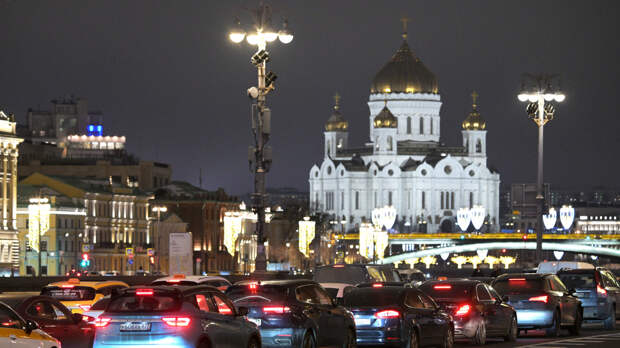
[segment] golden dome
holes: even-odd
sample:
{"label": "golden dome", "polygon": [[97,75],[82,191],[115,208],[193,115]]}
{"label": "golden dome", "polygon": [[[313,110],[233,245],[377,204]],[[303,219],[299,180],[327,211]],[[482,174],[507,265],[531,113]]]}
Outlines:
{"label": "golden dome", "polygon": [[371,93],[427,93],[438,94],[438,83],[434,74],[413,54],[408,45],[406,39],[406,34],[404,34],[402,44],[398,50],[391,59],[374,77],[371,87]]}
{"label": "golden dome", "polygon": [[334,97],[335,104],[334,106],[334,110],[331,116],[325,125],[325,131],[347,131],[348,127],[348,122],[344,118],[340,112],[339,108],[339,102],[341,97],[337,93]]}
{"label": "golden dome", "polygon": [[478,107],[476,102],[478,95],[475,90],[472,95],[473,102],[472,106],[472,110],[463,122],[461,127],[465,130],[485,130],[486,126],[486,122],[481,116],[478,110]]}
{"label": "golden dome", "polygon": [[386,104],[379,114],[374,118],[373,122],[374,128],[397,128],[397,119],[390,111],[387,107],[387,100]]}

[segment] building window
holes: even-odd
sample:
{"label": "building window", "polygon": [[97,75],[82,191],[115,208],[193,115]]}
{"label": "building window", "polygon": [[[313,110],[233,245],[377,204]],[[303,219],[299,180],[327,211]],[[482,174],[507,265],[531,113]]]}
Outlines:
{"label": "building window", "polygon": [[331,155],[331,141],[329,140],[327,140],[327,154],[328,156]]}
{"label": "building window", "polygon": [[474,194],[475,193],[471,192],[469,194],[469,208],[472,208],[473,206]]}
{"label": "building window", "polygon": [[388,205],[391,206],[393,205],[393,195],[392,191],[389,191],[388,194]]}
{"label": "building window", "polygon": [[440,197],[441,204],[440,202],[441,209],[444,209],[444,192],[441,192],[441,199]]}
{"label": "building window", "polygon": [[326,192],[326,210],[333,210],[334,208],[334,192]]}
{"label": "building window", "polygon": [[455,193],[451,192],[450,197],[450,209],[454,209],[454,208]]}
{"label": "building window", "polygon": [[374,193],[374,207],[377,208],[378,206],[377,196],[377,192],[375,190]]}
{"label": "building window", "polygon": [[426,206],[425,193],[423,190],[421,198],[421,203],[422,209],[426,209]]}
{"label": "building window", "polygon": [[360,209],[359,204],[359,191],[356,191],[355,194],[355,209],[358,210]]}
{"label": "building window", "polygon": [[481,153],[482,151],[482,146],[481,141],[479,138],[476,143],[476,153]]}
{"label": "building window", "polygon": [[344,200],[344,195],[345,197],[344,191],[341,191],[341,210],[344,210],[345,201]]}
{"label": "building window", "polygon": [[406,193],[407,195],[407,208],[410,209],[411,209],[411,193],[407,191]]}
{"label": "building window", "polygon": [[424,134],[424,121],[423,117],[420,117],[419,122],[419,134]]}
{"label": "building window", "polygon": [[392,151],[393,149],[393,140],[392,136],[388,136],[387,139],[387,149],[388,151]]}
{"label": "building window", "polygon": [[433,120],[431,117],[430,122],[430,133],[432,136],[433,132]]}
{"label": "building window", "polygon": [[411,134],[412,130],[412,124],[411,117],[407,117],[407,121],[406,128],[407,134]]}

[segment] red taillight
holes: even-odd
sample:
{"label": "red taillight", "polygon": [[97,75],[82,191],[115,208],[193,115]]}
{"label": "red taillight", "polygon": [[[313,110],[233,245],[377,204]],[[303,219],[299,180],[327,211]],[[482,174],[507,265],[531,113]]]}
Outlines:
{"label": "red taillight", "polygon": [[74,288],[74,285],[62,285],[62,288]]}
{"label": "red taillight", "polygon": [[401,315],[400,314],[398,311],[394,310],[382,310],[384,311],[380,311],[374,314],[375,317],[381,319],[388,319],[397,318]]}
{"label": "red taillight", "polygon": [[154,294],[153,289],[136,289],[136,290],[135,294],[139,296],[151,296]]}
{"label": "red taillight", "polygon": [[606,289],[603,288],[599,285],[597,285],[596,291],[597,289],[597,294],[601,296],[607,296],[607,292]]}
{"label": "red taillight", "polygon": [[435,285],[433,288],[436,290],[450,290],[452,288],[451,285],[447,284],[445,285]]}
{"label": "red taillight", "polygon": [[529,301],[534,302],[541,302],[548,303],[548,296],[546,295],[540,295],[542,296],[538,296],[529,298]]}
{"label": "red taillight", "polygon": [[523,282],[527,280],[524,278],[510,278],[509,281],[512,282]]}
{"label": "red taillight", "polygon": [[250,290],[257,290],[258,286],[258,284],[256,283],[249,283],[248,287],[249,287]]}
{"label": "red taillight", "polygon": [[94,322],[95,327],[103,327],[107,326],[110,322],[111,318],[106,318],[98,317]]}
{"label": "red taillight", "polygon": [[337,264],[332,267],[336,268],[344,268],[344,265],[340,264]]}
{"label": "red taillight", "polygon": [[163,317],[162,320],[163,321],[169,326],[174,327],[186,327],[190,325],[191,319],[188,317]]}
{"label": "red taillight", "polygon": [[469,314],[471,310],[471,306],[468,304],[464,304],[466,305],[461,305],[455,312],[455,316],[465,316]]}
{"label": "red taillight", "polygon": [[95,318],[87,315],[83,315],[82,317],[83,321],[87,322],[88,323],[93,323],[95,320]]}
{"label": "red taillight", "polygon": [[281,314],[288,313],[290,312],[290,308],[286,306],[265,306],[267,307],[263,307],[263,312],[266,314]]}
{"label": "red taillight", "polygon": [[219,311],[219,313],[226,315],[230,315],[232,314],[232,310],[230,308],[224,307],[222,307],[218,309]]}
{"label": "red taillight", "polygon": [[383,287],[383,284],[379,283],[372,284],[372,287],[375,288],[379,288]]}

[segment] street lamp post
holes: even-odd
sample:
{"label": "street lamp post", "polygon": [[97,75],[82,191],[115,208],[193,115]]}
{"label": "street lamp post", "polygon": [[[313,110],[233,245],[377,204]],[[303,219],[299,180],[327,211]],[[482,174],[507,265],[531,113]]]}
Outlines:
{"label": "street lamp post", "polygon": [[522,84],[521,91],[518,96],[519,101],[528,103],[526,110],[529,116],[536,124],[538,128],[538,149],[537,172],[537,191],[536,200],[537,204],[536,243],[536,260],[542,260],[542,244],[544,228],[543,219],[543,214],[545,202],[544,192],[543,171],[544,129],[545,124],[554,118],[555,108],[551,101],[561,102],[565,100],[565,95],[560,91],[559,87],[553,87],[553,82],[557,79],[558,75],[548,74],[524,74]]}
{"label": "street lamp post", "polygon": [[155,252],[157,256],[157,265],[156,270],[158,271],[162,270],[160,269],[161,257],[162,253],[160,249],[161,245],[160,239],[161,235],[160,226],[161,213],[167,212],[167,207],[162,205],[157,205],[152,208],[153,212],[157,213],[157,230],[154,229],[154,240]]}
{"label": "street lamp post", "polygon": [[271,112],[266,105],[266,95],[274,89],[274,82],[277,77],[273,72],[266,72],[266,64],[270,59],[269,52],[265,50],[267,43],[279,39],[282,43],[287,44],[291,42],[293,38],[292,32],[288,27],[288,21],[284,20],[282,29],[278,32],[274,31],[271,26],[271,20],[272,10],[270,5],[262,3],[252,12],[255,23],[254,27],[249,33],[242,29],[239,20],[235,19],[235,27],[229,34],[230,40],[238,44],[245,38],[250,45],[257,46],[258,50],[251,58],[251,63],[257,68],[258,76],[258,87],[250,87],[247,91],[247,95],[253,100],[252,115],[252,128],[254,136],[254,146],[250,147],[249,154],[250,169],[254,174],[254,192],[252,196],[253,205],[257,215],[256,231],[257,239],[257,254],[255,262],[255,271],[260,272],[266,271],[266,259],[264,242],[265,214],[264,208],[265,202],[265,176],[269,169],[271,162],[271,148],[265,145],[269,141]]}

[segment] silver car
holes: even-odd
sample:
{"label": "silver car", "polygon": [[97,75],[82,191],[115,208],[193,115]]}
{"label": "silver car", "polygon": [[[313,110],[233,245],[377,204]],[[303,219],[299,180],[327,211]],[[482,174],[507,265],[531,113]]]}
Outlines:
{"label": "silver car", "polygon": [[517,313],[517,323],[519,330],[538,329],[545,329],[547,336],[558,336],[561,328],[566,328],[574,335],[578,335],[581,328],[583,313],[580,300],[571,293],[557,276],[552,274],[505,274],[498,277],[492,285],[498,293],[502,296],[504,301],[515,309]]}

